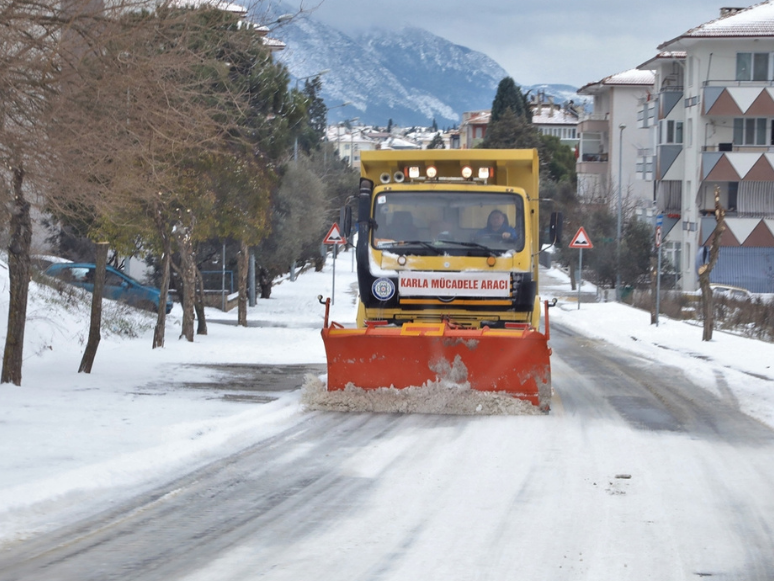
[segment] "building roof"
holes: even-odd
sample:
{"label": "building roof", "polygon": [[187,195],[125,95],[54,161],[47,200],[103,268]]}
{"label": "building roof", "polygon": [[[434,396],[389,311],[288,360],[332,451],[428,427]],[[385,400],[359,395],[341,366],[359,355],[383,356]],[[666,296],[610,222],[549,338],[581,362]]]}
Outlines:
{"label": "building roof", "polygon": [[593,92],[592,89],[598,89],[604,86],[646,86],[653,85],[655,81],[655,75],[653,70],[640,70],[635,68],[609,76],[599,81],[590,83],[582,87],[578,91],[579,94],[588,94],[583,92]]}
{"label": "building roof", "polygon": [[544,104],[541,114],[538,114],[538,107],[533,108],[532,123],[534,125],[571,125],[573,126],[578,124],[578,115],[573,112],[567,111],[563,109],[554,109],[553,116],[548,106]]}
{"label": "building roof", "polygon": [[685,60],[687,53],[684,51],[662,51],[652,58],[637,67],[639,69],[649,69],[660,61],[664,61]]}
{"label": "building roof", "polygon": [[270,49],[272,51],[278,50],[282,50],[287,46],[284,42],[278,39],[267,37],[262,38],[263,45]]}
{"label": "building roof", "polygon": [[491,117],[491,111],[488,110],[484,111],[472,112],[469,118],[463,120],[463,124],[470,125],[476,125],[481,124],[486,125],[490,123]]}
{"label": "building roof", "polygon": [[720,11],[727,11],[720,18],[713,20],[691,29],[679,36],[660,45],[659,50],[683,39],[718,38],[761,37],[769,37],[774,36],[774,4],[773,0],[769,0],[746,8],[724,8]]}

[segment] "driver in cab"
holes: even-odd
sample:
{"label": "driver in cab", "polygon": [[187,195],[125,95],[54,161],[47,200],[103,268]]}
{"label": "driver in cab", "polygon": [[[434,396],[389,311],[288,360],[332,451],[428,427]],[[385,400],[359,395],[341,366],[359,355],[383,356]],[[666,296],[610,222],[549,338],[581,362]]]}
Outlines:
{"label": "driver in cab", "polygon": [[518,236],[516,230],[508,224],[507,216],[501,210],[493,210],[488,217],[486,228],[479,230],[476,235],[476,238],[485,239],[490,239],[497,238],[512,241],[516,241]]}

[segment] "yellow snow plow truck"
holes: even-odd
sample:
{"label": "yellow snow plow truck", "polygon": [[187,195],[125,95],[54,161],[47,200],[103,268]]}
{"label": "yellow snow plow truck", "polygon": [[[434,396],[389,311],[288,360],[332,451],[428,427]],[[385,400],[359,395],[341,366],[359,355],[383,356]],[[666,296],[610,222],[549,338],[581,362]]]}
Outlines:
{"label": "yellow snow plow truck", "polygon": [[[327,391],[343,390],[349,384],[368,390],[382,387],[407,388],[445,380],[467,385],[474,390],[498,393],[525,400],[547,412],[551,397],[548,302],[542,305],[537,295],[539,242],[539,163],[537,150],[474,150],[362,151],[361,156],[361,177],[358,201],[356,257],[359,294],[357,329],[326,321],[322,332],[328,363]],[[554,214],[549,234],[556,243],[561,231],[561,216]],[[543,332],[539,329],[542,311],[545,315]]]}

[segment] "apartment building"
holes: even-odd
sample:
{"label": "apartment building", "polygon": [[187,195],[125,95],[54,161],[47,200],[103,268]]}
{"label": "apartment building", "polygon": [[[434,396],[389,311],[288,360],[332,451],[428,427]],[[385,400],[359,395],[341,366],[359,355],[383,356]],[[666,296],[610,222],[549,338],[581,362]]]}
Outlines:
{"label": "apartment building", "polygon": [[588,201],[612,202],[621,190],[622,203],[639,209],[640,214],[651,212],[653,205],[653,186],[638,176],[635,170],[638,153],[649,145],[650,133],[637,124],[637,104],[653,93],[654,73],[647,70],[632,69],[585,85],[577,93],[593,98],[593,109],[591,114],[582,114],[577,126],[579,140],[577,154],[578,196]]}
{"label": "apartment building", "polygon": [[726,220],[727,230],[722,234],[720,258],[711,276],[711,281],[741,286],[753,292],[774,292],[774,2],[769,1],[746,8],[723,8],[719,18],[696,27],[661,45],[657,56],[639,67],[654,73],[655,93],[640,101],[636,111],[639,130],[649,131],[650,145],[639,152],[635,167],[640,180],[653,183],[657,211],[664,217],[664,240],[673,262],[679,270],[681,288],[694,291],[698,285],[697,266],[704,260],[714,227],[714,193],[718,188],[722,205],[727,209]]}

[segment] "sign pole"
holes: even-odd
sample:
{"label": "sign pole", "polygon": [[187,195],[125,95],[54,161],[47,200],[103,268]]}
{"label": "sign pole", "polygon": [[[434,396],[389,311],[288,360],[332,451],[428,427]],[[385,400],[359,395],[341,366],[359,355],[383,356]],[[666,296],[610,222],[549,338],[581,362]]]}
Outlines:
{"label": "sign pole", "polygon": [[657,328],[659,325],[660,301],[661,266],[662,262],[662,251],[661,247],[662,237],[663,214],[658,214],[656,222],[656,233],[655,240],[657,248],[657,275],[656,304],[655,323]]}
{"label": "sign pole", "polygon": [[657,284],[656,307],[656,315],[655,319],[656,327],[660,326],[659,325],[660,299],[661,268],[662,262],[662,250],[659,244],[658,251],[657,274]]}
{"label": "sign pole", "polygon": [[323,244],[331,244],[334,246],[333,251],[332,283],[332,288],[331,305],[335,304],[335,271],[338,245],[342,244],[346,244],[346,239],[341,234],[337,223],[334,223],[323,240]]}
{"label": "sign pole", "polygon": [[336,261],[338,244],[334,244],[333,249],[333,257],[332,280],[332,288],[331,305],[335,305],[335,279]]}
{"label": "sign pole", "polygon": [[580,248],[579,259],[579,264],[578,297],[578,311],[580,308],[581,297],[582,275],[582,266],[583,248]]}

